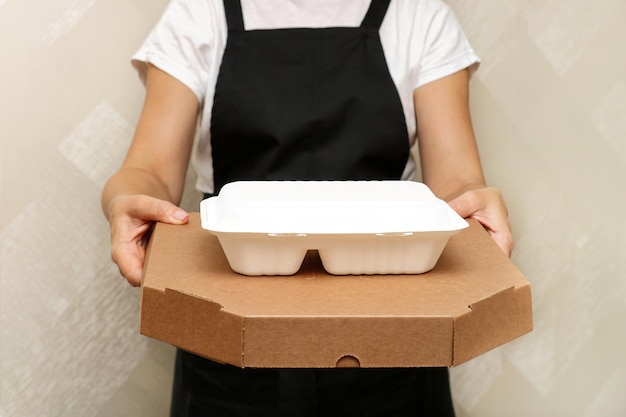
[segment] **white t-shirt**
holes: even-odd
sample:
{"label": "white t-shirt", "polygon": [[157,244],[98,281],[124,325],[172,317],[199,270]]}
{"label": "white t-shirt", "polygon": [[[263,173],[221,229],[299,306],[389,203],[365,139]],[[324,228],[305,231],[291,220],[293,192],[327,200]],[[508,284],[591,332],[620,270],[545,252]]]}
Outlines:
{"label": "white t-shirt", "polygon": [[[215,86],[227,37],[227,31],[223,0],[172,0],[163,15],[142,46],[131,60],[143,80],[148,62],[178,79],[194,92],[202,106],[199,140],[193,156],[193,163],[198,175],[197,189],[205,193],[213,193],[213,177],[210,138],[211,111]],[[401,98],[409,135],[408,139],[412,147],[416,139],[416,123],[412,92],[420,86],[468,67],[474,70],[479,62],[458,21],[449,7],[440,0],[392,0],[380,29],[381,42],[390,72]],[[370,0],[241,0],[245,28],[249,30],[300,27],[358,27],[369,8]],[[415,163],[410,157],[402,179],[412,179],[415,174]]]}

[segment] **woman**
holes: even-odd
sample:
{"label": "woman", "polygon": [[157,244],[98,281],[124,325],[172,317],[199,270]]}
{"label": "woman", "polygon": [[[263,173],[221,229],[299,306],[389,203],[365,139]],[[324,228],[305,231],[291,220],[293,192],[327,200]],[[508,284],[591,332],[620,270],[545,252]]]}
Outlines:
{"label": "woman", "polygon": [[[451,11],[439,0],[364,0],[345,2],[333,0],[268,2],[259,0],[174,0],[133,61],[146,85],[146,100],[128,155],[121,169],[109,180],[102,194],[102,207],[111,224],[112,258],[131,285],[140,285],[145,237],[154,221],[183,225],[189,216],[178,207],[191,154],[198,176],[197,189],[209,196],[230,181],[250,179],[342,180],[347,179],[412,179],[416,169],[409,148],[418,140],[423,181],[461,215],[478,219],[508,255],[513,246],[505,205],[498,191],[485,185],[468,109],[468,81],[478,61]],[[244,370],[222,365],[179,351],[177,359],[172,416],[233,415],[406,415],[453,416],[446,368],[375,370]],[[192,153],[196,131],[200,139]]]}

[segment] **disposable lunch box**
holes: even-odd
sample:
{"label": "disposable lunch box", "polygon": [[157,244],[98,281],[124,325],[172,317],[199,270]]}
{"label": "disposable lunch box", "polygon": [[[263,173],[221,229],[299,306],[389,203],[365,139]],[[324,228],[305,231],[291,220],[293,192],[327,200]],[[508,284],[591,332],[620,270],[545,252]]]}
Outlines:
{"label": "disposable lunch box", "polygon": [[217,195],[201,202],[201,227],[216,235],[233,270],[243,275],[293,275],[299,270],[308,250],[317,250],[325,271],[335,275],[401,274],[421,274],[434,268],[450,236],[469,226],[467,222],[444,202],[436,197],[426,185],[412,181],[241,181],[226,184]]}

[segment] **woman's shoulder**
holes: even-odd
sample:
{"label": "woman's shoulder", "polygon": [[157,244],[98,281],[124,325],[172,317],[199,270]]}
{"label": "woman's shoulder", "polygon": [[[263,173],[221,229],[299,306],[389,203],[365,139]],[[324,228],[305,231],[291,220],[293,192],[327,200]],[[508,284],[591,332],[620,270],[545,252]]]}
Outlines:
{"label": "woman's shoulder", "polygon": [[412,31],[417,30],[417,33],[422,33],[426,34],[435,32],[446,31],[456,31],[460,29],[458,20],[452,7],[442,0],[392,0],[390,4],[388,13],[393,14],[393,24],[402,27],[410,27]]}
{"label": "woman's shoulder", "polygon": [[409,13],[409,15],[416,14],[427,14],[425,15],[435,14],[451,10],[451,7],[447,3],[442,0],[392,0],[390,6]]}
{"label": "woman's shoulder", "polygon": [[197,21],[210,21],[218,18],[223,20],[224,11],[223,0],[170,0],[170,1],[163,15],[192,17]]}

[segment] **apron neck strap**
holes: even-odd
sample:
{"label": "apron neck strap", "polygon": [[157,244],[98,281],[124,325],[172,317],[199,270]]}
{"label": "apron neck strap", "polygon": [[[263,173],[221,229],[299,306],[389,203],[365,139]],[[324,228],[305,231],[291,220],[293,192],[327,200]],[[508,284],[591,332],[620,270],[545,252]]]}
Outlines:
{"label": "apron neck strap", "polygon": [[361,28],[366,28],[379,29],[386,14],[388,7],[390,3],[390,0],[371,0],[371,2],[368,11],[361,24]]}
{"label": "apron neck strap", "polygon": [[244,24],[241,4],[239,0],[224,0],[223,2],[226,16],[227,26],[229,31],[242,32],[244,31]]}

